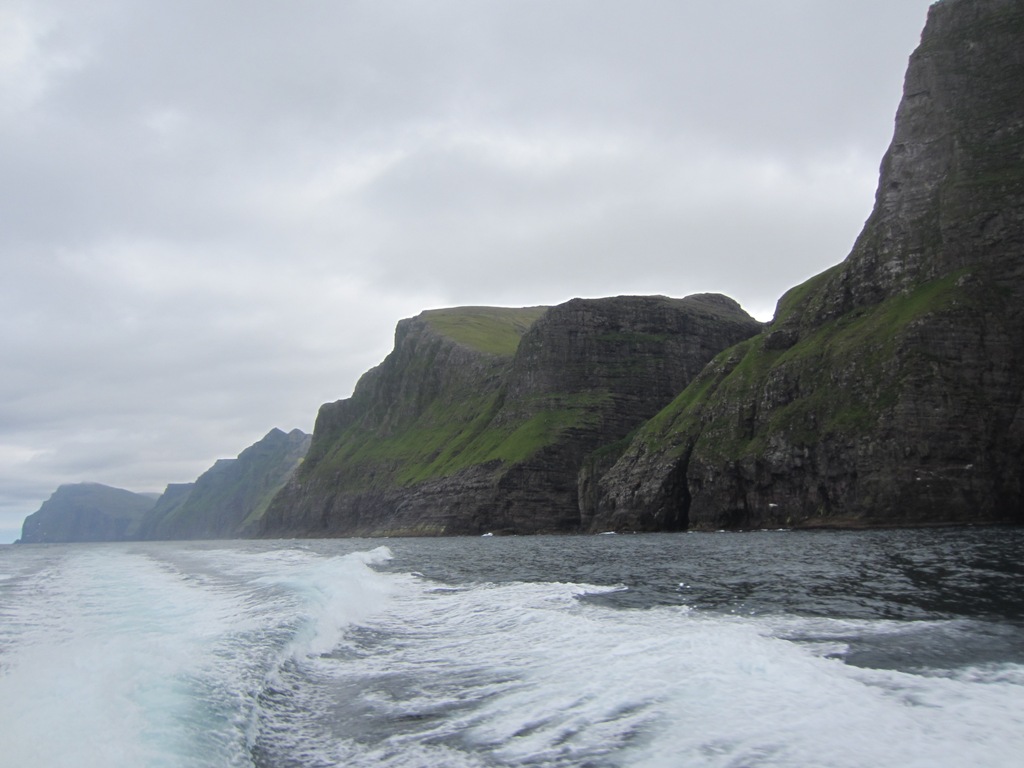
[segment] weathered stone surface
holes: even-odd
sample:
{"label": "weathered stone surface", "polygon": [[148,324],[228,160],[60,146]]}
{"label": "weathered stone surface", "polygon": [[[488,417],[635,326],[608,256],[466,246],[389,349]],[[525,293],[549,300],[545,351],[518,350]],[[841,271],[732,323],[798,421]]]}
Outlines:
{"label": "weathered stone surface", "polygon": [[156,503],[156,496],[140,494],[96,483],[79,483],[60,486],[41,507],[24,520],[20,543],[56,543],[130,540],[136,538],[138,527],[143,517]]}
{"label": "weathered stone surface", "polygon": [[760,332],[761,326],[726,296],[703,294],[680,299],[660,297],[622,297],[611,299],[575,300],[550,310],[524,337],[511,372],[503,416],[531,410],[544,403],[570,409],[573,416],[560,438],[526,461],[511,468],[501,477],[497,506],[503,513],[501,528],[516,531],[542,529],[538,515],[549,516],[548,530],[588,530],[594,509],[588,494],[588,476],[626,446],[618,443],[658,411],[686,386],[720,350]]}
{"label": "weathered stone surface", "polygon": [[661,297],[624,297],[574,301],[546,310],[509,310],[491,330],[515,319],[522,337],[518,344],[496,350],[479,333],[459,339],[459,320],[467,311],[486,321],[490,309],[446,310],[445,323],[429,312],[399,324],[393,354],[359,381],[352,398],[321,407],[307,462],[270,506],[263,530],[264,535],[420,535],[578,531],[593,510],[581,504],[580,471],[600,461],[600,448],[616,456],[623,446],[614,445],[667,403],[717,352],[760,331],[761,326],[727,297],[704,295],[678,300]]}
{"label": "weathered stone surface", "polygon": [[919,48],[911,57],[893,140],[883,160],[875,207],[847,261],[784,295],[768,332],[720,355],[674,403],[651,421],[601,483],[595,528],[644,530],[663,529],[669,521],[695,528],[836,525],[895,525],[964,522],[1024,521],[1024,199],[1024,4],[1016,0],[944,0],[932,6]]}

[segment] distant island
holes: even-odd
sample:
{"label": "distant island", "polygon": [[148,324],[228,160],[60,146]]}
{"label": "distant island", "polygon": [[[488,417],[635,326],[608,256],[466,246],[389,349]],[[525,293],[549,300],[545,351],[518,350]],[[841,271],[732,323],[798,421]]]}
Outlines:
{"label": "distant island", "polygon": [[350,398],[321,406],[312,436],[274,431],[231,463],[215,466],[190,486],[171,486],[158,500],[92,485],[63,487],[25,522],[22,542],[176,538],[506,534],[1024,523],[1024,67],[1024,5],[1003,0],[944,0],[932,6],[919,46],[910,59],[891,144],[883,159],[874,209],[845,261],[785,293],[770,324],[759,324],[727,296],[705,294],[681,298],[623,296],[520,309],[472,307],[428,311],[399,323],[392,354],[362,377]]}

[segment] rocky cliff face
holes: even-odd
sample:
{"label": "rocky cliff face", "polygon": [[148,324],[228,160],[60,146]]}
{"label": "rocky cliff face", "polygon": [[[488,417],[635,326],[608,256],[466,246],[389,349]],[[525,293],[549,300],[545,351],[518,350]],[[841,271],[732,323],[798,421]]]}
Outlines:
{"label": "rocky cliff face", "polygon": [[624,297],[595,300],[575,300],[549,310],[524,337],[510,371],[501,419],[516,419],[542,412],[566,427],[533,456],[509,468],[502,476],[494,505],[501,515],[492,525],[501,531],[589,529],[593,508],[593,481],[624,447],[623,439],[673,399],[719,351],[759,332],[762,328],[729,297],[703,294],[675,300],[662,297]]}
{"label": "rocky cliff face", "polygon": [[274,428],[261,440],[243,451],[234,459],[219,460],[193,483],[169,486],[139,526],[138,538],[166,540],[233,538],[246,536],[258,525],[270,501],[291,476],[305,455],[312,437],[297,429],[287,433]]}
{"label": "rocky cliff face", "polygon": [[601,482],[595,529],[661,530],[669,519],[693,528],[1024,521],[1024,5],[1018,0],[944,0],[932,6],[919,48],[911,57],[892,143],[883,160],[875,207],[847,261],[785,294],[768,332],[720,355],[671,405],[648,424]]}
{"label": "rocky cliff face", "polygon": [[144,516],[156,503],[156,497],[136,493],[95,483],[61,485],[38,510],[24,520],[21,543],[56,543],[128,540],[137,538],[139,526]]}
{"label": "rocky cliff face", "polygon": [[625,446],[615,444],[667,403],[719,351],[758,332],[761,327],[731,300],[720,296],[696,296],[678,300],[650,296],[574,301],[549,309],[508,310],[472,308],[427,312],[398,324],[394,352],[359,381],[352,398],[321,407],[307,461],[269,508],[262,531],[264,535],[426,535],[495,532],[529,533],[579,530],[591,512],[587,500],[595,471]]}
{"label": "rocky cliff face", "polygon": [[[261,529],[265,536],[370,535],[378,533],[439,534],[447,531],[446,520],[462,512],[456,494],[443,493],[446,483],[468,488],[476,465],[500,460],[500,440],[489,443],[478,439],[500,404],[501,385],[520,337],[544,308],[519,310],[467,309],[428,311],[397,324],[394,351],[377,367],[363,375],[350,398],[321,406],[306,462],[270,505]],[[418,517],[407,512],[410,500],[418,503],[432,494],[440,494],[439,503]],[[483,482],[489,482],[489,472],[483,471]]]}

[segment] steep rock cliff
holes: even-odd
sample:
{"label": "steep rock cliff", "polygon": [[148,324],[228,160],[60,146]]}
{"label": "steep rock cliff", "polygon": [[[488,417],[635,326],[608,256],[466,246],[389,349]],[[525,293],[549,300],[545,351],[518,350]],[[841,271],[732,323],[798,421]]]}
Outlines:
{"label": "steep rock cliff", "polygon": [[514,531],[587,529],[593,512],[593,479],[625,448],[624,439],[683,389],[720,350],[760,332],[762,326],[731,299],[720,295],[701,294],[675,300],[663,297],[626,297],[572,301],[551,309],[523,338],[510,373],[503,410],[497,421],[542,415],[561,427],[541,450],[503,473],[494,505],[501,515],[494,520],[494,528]]}
{"label": "steep rock cliff", "polygon": [[297,429],[287,433],[275,428],[259,441],[241,452],[237,458],[219,460],[192,484],[171,484],[139,525],[138,538],[173,540],[231,538],[246,536],[257,526],[272,498],[289,479],[308,451],[311,436]]}
{"label": "steep rock cliff", "polygon": [[589,512],[586,488],[602,447],[612,456],[623,447],[614,444],[665,405],[717,352],[759,331],[761,326],[731,300],[720,296],[696,296],[678,300],[652,296],[572,301],[551,309],[462,308],[427,312],[398,324],[394,352],[359,381],[351,398],[321,407],[307,461],[268,509],[262,530],[264,535],[422,535],[579,530]]}
{"label": "steep rock cliff", "polygon": [[910,60],[892,142],[883,160],[874,209],[847,260],[784,295],[768,332],[723,353],[667,408],[648,424],[603,479],[594,529],[658,530],[669,520],[694,528],[1024,521],[1024,44],[1024,4],[1018,0],[944,0],[932,6],[920,45]]}
{"label": "steep rock cliff", "polygon": [[[469,308],[434,310],[397,323],[394,349],[380,365],[361,376],[350,398],[323,405],[318,413],[311,446],[303,466],[271,503],[260,529],[264,535],[291,536],[369,535],[380,533],[438,534],[447,532],[448,517],[467,517],[469,513],[458,508],[464,496],[442,490],[449,482],[460,489],[470,489],[478,472],[485,484],[491,481],[487,464],[507,458],[516,447],[502,445],[501,438],[481,439],[493,414],[499,407],[502,384],[521,335],[545,309]],[[434,493],[439,493],[442,501],[422,515],[408,515],[409,502]]]}
{"label": "steep rock cliff", "polygon": [[55,543],[129,540],[137,538],[139,523],[156,502],[155,496],[136,493],[96,483],[79,483],[60,486],[36,512],[25,518],[20,543]]}

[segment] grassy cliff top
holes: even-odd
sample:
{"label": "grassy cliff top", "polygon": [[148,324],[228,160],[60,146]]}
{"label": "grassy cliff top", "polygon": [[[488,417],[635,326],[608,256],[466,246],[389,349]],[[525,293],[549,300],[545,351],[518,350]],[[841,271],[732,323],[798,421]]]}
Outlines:
{"label": "grassy cliff top", "polygon": [[420,315],[437,332],[464,346],[489,354],[509,356],[514,355],[522,336],[539,317],[546,311],[548,307],[507,308],[494,307],[461,307],[457,308],[427,310]]}

